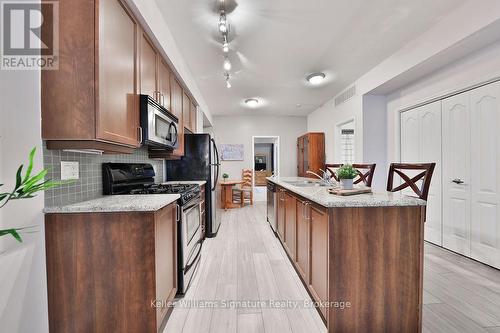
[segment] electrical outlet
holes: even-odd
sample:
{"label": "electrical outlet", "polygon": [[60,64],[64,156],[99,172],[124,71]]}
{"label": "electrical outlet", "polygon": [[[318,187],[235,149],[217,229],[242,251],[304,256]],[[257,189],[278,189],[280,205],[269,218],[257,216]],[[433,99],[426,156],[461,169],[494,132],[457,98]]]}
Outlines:
{"label": "electrical outlet", "polygon": [[61,180],[74,180],[79,179],[79,162],[78,162],[61,161]]}

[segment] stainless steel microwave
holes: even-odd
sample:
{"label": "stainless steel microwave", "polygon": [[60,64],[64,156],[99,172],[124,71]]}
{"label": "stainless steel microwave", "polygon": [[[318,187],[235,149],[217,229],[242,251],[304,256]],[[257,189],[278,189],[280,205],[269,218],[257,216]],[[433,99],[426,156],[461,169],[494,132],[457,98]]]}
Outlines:
{"label": "stainless steel microwave", "polygon": [[156,102],[154,99],[147,95],[140,95],[141,132],[141,143],[156,148],[171,149],[175,149],[179,146],[178,139],[178,119],[165,108]]}

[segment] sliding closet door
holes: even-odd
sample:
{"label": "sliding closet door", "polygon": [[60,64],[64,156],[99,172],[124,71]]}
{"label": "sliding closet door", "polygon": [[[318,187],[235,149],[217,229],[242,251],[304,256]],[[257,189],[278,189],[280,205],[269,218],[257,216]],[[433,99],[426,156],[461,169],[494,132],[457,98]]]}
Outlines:
{"label": "sliding closet door", "polygon": [[442,105],[443,153],[443,246],[451,250],[470,257],[470,188],[471,184],[470,171],[470,93],[464,93],[443,100]]}
{"label": "sliding closet door", "polygon": [[499,218],[500,162],[500,83],[495,83],[471,91],[471,196],[472,200],[471,237],[471,257],[487,264],[500,268],[500,222]]}
{"label": "sliding closet door", "polygon": [[426,216],[426,220],[424,234],[426,240],[438,245],[442,246],[442,198],[441,155],[442,151],[441,146],[442,133],[441,122],[441,100],[433,103],[423,106],[420,112],[421,133],[420,136],[421,149],[420,160],[421,163],[428,163],[435,162],[436,165],[432,179],[427,203]]}

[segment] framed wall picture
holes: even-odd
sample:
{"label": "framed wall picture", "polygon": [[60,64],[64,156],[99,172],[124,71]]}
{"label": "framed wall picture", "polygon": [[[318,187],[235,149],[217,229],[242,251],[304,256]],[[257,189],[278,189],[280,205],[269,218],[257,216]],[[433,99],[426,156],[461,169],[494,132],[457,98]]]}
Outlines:
{"label": "framed wall picture", "polygon": [[221,144],[220,147],[220,154],[221,160],[226,161],[243,161],[244,159],[244,145],[242,144]]}

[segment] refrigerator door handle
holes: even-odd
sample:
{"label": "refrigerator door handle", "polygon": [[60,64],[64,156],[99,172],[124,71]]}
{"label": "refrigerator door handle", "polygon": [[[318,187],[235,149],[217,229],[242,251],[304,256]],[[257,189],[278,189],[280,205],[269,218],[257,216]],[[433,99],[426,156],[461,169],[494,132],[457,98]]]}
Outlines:
{"label": "refrigerator door handle", "polygon": [[212,190],[213,192],[216,188],[217,182],[218,181],[220,164],[219,156],[217,147],[214,139],[212,138],[211,137],[211,141],[213,145],[215,154],[217,158],[215,165],[217,169],[216,168],[216,173]]}

